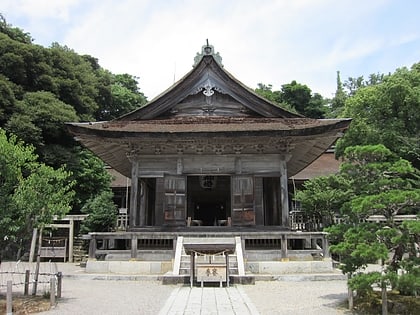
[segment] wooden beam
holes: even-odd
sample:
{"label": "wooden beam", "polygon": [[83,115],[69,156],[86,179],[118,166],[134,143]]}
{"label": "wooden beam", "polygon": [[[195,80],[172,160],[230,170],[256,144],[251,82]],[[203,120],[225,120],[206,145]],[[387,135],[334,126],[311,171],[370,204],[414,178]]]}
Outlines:
{"label": "wooden beam", "polygon": [[284,160],[280,160],[280,185],[281,207],[281,225],[284,227],[289,227],[289,212],[288,191],[288,185],[287,170],[286,161]]}
{"label": "wooden beam", "polygon": [[135,227],[137,223],[137,211],[138,189],[138,182],[139,164],[137,159],[133,159],[131,165],[131,184],[130,205],[130,227]]}

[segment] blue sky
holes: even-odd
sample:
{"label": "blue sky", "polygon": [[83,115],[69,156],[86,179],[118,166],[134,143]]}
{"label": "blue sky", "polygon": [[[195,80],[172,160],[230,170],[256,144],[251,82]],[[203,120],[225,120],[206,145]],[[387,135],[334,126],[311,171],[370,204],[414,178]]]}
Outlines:
{"label": "blue sky", "polygon": [[2,0],[0,11],[9,23],[30,33],[36,43],[48,47],[54,42],[66,45],[81,54],[88,54],[98,58],[100,65],[114,73],[128,73],[139,77],[140,88],[150,100],[167,88],[191,69],[194,57],[204,44],[207,38],[223,58],[224,67],[238,79],[251,88],[256,88],[258,83],[272,84],[274,90],[280,89],[282,84],[289,83],[293,80],[309,86],[313,92],[321,93],[325,97],[332,97],[336,88],[336,71],[340,71],[343,82],[347,77],[367,76],[372,73],[389,73],[400,67],[409,67],[420,60],[420,0],[357,0],[349,1],[327,0],[111,0]]}

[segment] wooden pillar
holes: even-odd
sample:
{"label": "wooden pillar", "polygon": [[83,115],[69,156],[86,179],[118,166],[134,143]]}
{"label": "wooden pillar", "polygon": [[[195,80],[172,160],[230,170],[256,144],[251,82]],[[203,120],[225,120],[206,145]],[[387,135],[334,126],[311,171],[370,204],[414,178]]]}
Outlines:
{"label": "wooden pillar", "polygon": [[138,184],[139,192],[140,205],[139,214],[139,226],[146,226],[146,221],[147,223],[146,216],[146,193],[147,189],[145,183],[142,183],[142,181],[140,179]]}
{"label": "wooden pillar", "polygon": [[69,262],[72,263],[73,261],[73,253],[74,235],[74,219],[72,218],[70,218],[69,227]]}
{"label": "wooden pillar", "polygon": [[97,247],[96,236],[92,235],[89,244],[89,259],[96,259],[96,251]]}
{"label": "wooden pillar", "polygon": [[138,242],[137,235],[133,234],[131,238],[131,259],[135,259],[137,258]]}
{"label": "wooden pillar", "polygon": [[137,222],[137,212],[138,204],[137,206],[138,198],[138,184],[139,164],[137,159],[134,159],[130,162],[132,162],[131,175],[131,184],[130,205],[130,226],[131,228],[136,226]]}
{"label": "wooden pillar", "polygon": [[322,239],[323,255],[324,258],[329,258],[330,256],[329,248],[329,244],[328,239],[326,234],[324,234]]}
{"label": "wooden pillar", "polygon": [[286,260],[288,257],[287,235],[286,234],[282,234],[281,237],[281,256],[282,260]]}
{"label": "wooden pillar", "polygon": [[286,156],[282,156],[280,160],[280,186],[281,208],[281,226],[289,228],[289,210],[288,189],[288,185],[287,166],[287,162],[290,158],[289,154]]}

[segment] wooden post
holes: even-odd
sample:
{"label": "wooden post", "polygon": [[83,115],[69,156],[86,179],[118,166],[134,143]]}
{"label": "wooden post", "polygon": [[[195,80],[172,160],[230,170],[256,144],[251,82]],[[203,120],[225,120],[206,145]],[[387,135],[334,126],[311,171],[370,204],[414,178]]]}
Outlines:
{"label": "wooden post", "polygon": [[195,253],[193,252],[191,252],[190,255],[190,285],[191,289],[193,287],[194,271],[195,267],[194,264],[195,266],[195,261],[194,257]]}
{"label": "wooden post", "polygon": [[68,260],[71,264],[73,261],[73,253],[74,235],[74,219],[72,218],[70,218],[69,227],[69,245]]}
{"label": "wooden post", "polygon": [[24,290],[24,294],[26,297],[29,293],[29,289],[30,275],[30,270],[26,270],[25,273],[25,277]]}
{"label": "wooden post", "polygon": [[36,228],[33,229],[33,234],[30,249],[29,263],[30,262],[32,263],[34,260],[35,253],[36,247],[36,243],[37,233],[38,229]]}
{"label": "wooden post", "polygon": [[323,258],[328,258],[330,257],[329,248],[329,244],[328,239],[326,234],[323,234],[322,242],[323,244]]}
{"label": "wooden post", "polygon": [[137,224],[137,219],[138,189],[139,184],[138,186],[139,179],[138,181],[139,165],[137,159],[133,159],[131,165],[131,184],[130,205],[130,228],[135,227]]}
{"label": "wooden post", "polygon": [[289,210],[288,189],[287,167],[287,160],[288,159],[284,158],[280,160],[280,186],[281,208],[281,226],[289,228]]}
{"label": "wooden post", "polygon": [[57,275],[57,298],[61,298],[62,286],[62,272],[58,272]]}
{"label": "wooden post", "polygon": [[287,238],[285,234],[282,234],[281,237],[281,258],[285,260],[288,258],[287,247]]}
{"label": "wooden post", "polygon": [[53,307],[55,306],[56,302],[56,285],[55,287],[56,281],[54,274],[50,279],[50,306]]}
{"label": "wooden post", "polygon": [[95,259],[96,257],[95,252],[96,254],[97,245],[96,241],[96,237],[95,235],[91,235],[91,237],[89,245],[89,259]]}
{"label": "wooden post", "polygon": [[226,258],[226,275],[227,287],[231,286],[230,285],[230,279],[229,262],[229,256],[227,252],[224,253],[224,254]]}
{"label": "wooden post", "polygon": [[36,295],[38,279],[39,275],[41,250],[42,244],[42,237],[43,229],[41,228],[39,232],[38,248],[37,253],[36,267],[35,270],[34,281],[32,289],[32,295]]}
{"label": "wooden post", "polygon": [[12,293],[12,280],[8,280],[7,283],[7,291],[6,296],[7,294],[6,303],[6,315],[11,315],[13,314]]}
{"label": "wooden post", "polygon": [[137,258],[138,242],[137,236],[134,233],[131,238],[131,259],[135,259]]}

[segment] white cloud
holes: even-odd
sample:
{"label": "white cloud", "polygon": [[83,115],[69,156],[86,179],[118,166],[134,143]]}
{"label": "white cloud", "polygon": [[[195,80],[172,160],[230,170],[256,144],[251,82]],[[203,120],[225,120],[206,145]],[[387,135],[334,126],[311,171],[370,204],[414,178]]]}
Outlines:
{"label": "white cloud", "polygon": [[47,18],[51,18],[64,20],[68,20],[70,13],[71,8],[78,4],[81,0],[16,0],[2,0],[2,7],[6,12],[10,12],[17,11],[21,14],[28,16],[32,19]]}
{"label": "white cloud", "polygon": [[[37,41],[49,45],[53,40],[68,46],[82,54],[89,54],[99,59],[100,64],[114,73],[126,72],[140,77],[140,88],[150,99],[173,84],[174,74],[177,80],[191,69],[194,57],[207,38],[221,54],[226,69],[248,86],[255,88],[259,82],[271,84],[278,90],[281,85],[294,80],[306,84],[314,91],[330,97],[335,90],[336,70],[344,70],[350,77],[380,71],[372,60],[381,60],[381,65],[393,65],[400,62],[417,61],[414,52],[420,49],[420,23],[416,13],[419,6],[416,1],[407,0],[404,6],[396,0],[346,1],[324,0],[240,0],[214,0],[210,2],[202,0],[87,0],[3,0],[2,6],[6,14],[10,12],[15,20],[24,23],[18,25],[33,35]],[[407,55],[411,57],[396,60],[394,51],[391,61],[390,50],[402,49],[408,44],[415,48]],[[393,21],[389,27],[387,21]]]}

